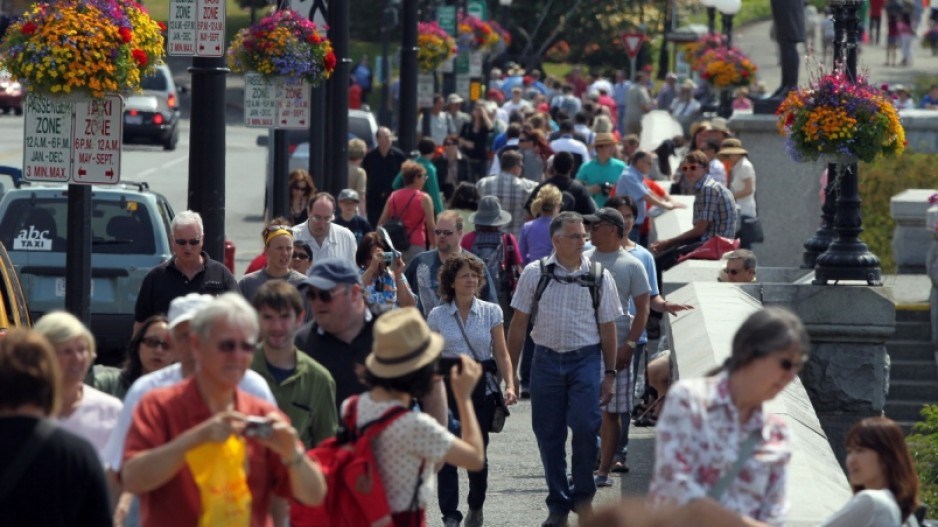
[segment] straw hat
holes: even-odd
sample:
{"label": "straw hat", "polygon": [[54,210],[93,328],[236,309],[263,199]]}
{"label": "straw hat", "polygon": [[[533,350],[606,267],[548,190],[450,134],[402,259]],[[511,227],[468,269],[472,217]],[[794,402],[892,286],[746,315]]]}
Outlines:
{"label": "straw hat", "polygon": [[693,80],[689,79],[685,79],[681,85],[681,88],[691,90],[691,91],[696,90],[696,85]]}
{"label": "straw hat", "polygon": [[727,135],[732,135],[732,131],[729,129],[727,120],[722,117],[714,117],[710,123],[712,130],[721,132]]}
{"label": "straw hat", "polygon": [[596,133],[594,141],[594,146],[597,147],[612,144],[612,145],[616,144],[616,139],[613,133]]}
{"label": "straw hat", "polygon": [[499,199],[495,196],[485,196],[478,202],[477,212],[470,214],[469,221],[476,225],[498,227],[511,223],[512,215],[501,208]]}
{"label": "straw hat", "polygon": [[740,139],[730,138],[722,141],[720,151],[719,149],[718,155],[736,154],[748,155],[748,151],[743,148]]}
{"label": "straw hat", "polygon": [[409,307],[390,311],[377,319],[373,328],[373,347],[365,362],[365,366],[372,375],[382,378],[397,378],[413,372],[431,363],[439,357],[444,343],[442,336],[430,330],[417,308]]}

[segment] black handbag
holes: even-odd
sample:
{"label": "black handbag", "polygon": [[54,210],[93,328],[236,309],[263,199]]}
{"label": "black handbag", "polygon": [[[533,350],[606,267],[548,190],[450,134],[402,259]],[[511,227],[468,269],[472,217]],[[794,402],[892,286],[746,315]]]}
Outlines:
{"label": "black handbag", "polygon": [[[494,373],[490,368],[483,368],[483,380],[486,384],[486,393],[491,391],[493,395],[495,405],[489,429],[491,433],[500,433],[504,429],[505,421],[510,414],[496,376],[497,368]],[[474,359],[481,364],[484,364],[475,350],[467,336],[463,323],[457,310],[454,314],[463,337],[472,354]]]}
{"label": "black handbag", "polygon": [[760,243],[764,242],[764,234],[760,218],[749,216],[741,216],[740,227],[738,237],[742,243]]}

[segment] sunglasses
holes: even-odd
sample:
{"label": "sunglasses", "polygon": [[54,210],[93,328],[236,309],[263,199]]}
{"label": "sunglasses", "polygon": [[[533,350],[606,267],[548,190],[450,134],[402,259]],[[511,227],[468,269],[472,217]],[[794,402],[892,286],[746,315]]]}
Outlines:
{"label": "sunglasses", "polygon": [[702,168],[698,165],[694,164],[695,165],[683,165],[680,167],[682,171],[687,171],[694,170],[698,168]]}
{"label": "sunglasses", "polygon": [[318,299],[320,301],[324,303],[331,303],[334,298],[336,297],[338,292],[333,293],[334,290],[320,290],[310,286],[307,290],[307,296],[310,302],[312,302]]}
{"label": "sunglasses", "polygon": [[238,350],[247,353],[255,353],[257,346],[256,342],[240,341],[240,342],[233,340],[223,340],[217,343],[216,348],[223,353],[232,353]]}
{"label": "sunglasses", "polygon": [[161,340],[157,337],[151,337],[146,337],[141,340],[141,343],[151,348],[155,348],[159,347],[165,350],[171,349],[172,345],[170,342]]}
{"label": "sunglasses", "polygon": [[796,362],[787,358],[783,358],[778,361],[779,365],[783,370],[788,371],[794,371],[799,372],[803,370],[804,366],[807,361],[807,358]]}
{"label": "sunglasses", "polygon": [[195,238],[191,239],[176,239],[174,240],[177,245],[183,246],[187,244],[193,246],[199,245],[201,242],[201,238]]}
{"label": "sunglasses", "polygon": [[453,235],[455,231],[451,230],[446,230],[436,229],[438,230],[434,230],[434,234],[438,236],[444,235],[447,236]]}
{"label": "sunglasses", "polygon": [[310,260],[311,256],[304,254],[295,252],[292,257],[292,259],[297,260]]}

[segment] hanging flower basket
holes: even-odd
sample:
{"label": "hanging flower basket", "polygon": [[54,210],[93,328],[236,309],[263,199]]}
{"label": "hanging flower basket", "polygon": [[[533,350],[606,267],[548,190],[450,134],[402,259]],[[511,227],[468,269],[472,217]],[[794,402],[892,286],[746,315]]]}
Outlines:
{"label": "hanging flower basket", "polygon": [[112,94],[128,94],[139,90],[142,79],[153,73],[164,57],[163,25],[154,21],[141,5],[131,0],[60,0],[33,4],[19,20],[11,25],[0,48],[0,64],[22,83],[28,92],[48,96],[74,95],[99,98]]}
{"label": "hanging flower basket", "polygon": [[807,88],[791,91],[776,112],[778,118],[777,125],[779,132],[787,137],[786,147],[791,158],[799,162],[813,161],[823,156],[832,160],[858,160],[869,162],[881,156],[890,157],[900,155],[906,147],[905,132],[894,105],[886,91],[871,86],[864,77],[858,76],[856,82],[851,82],[841,70],[821,77]]}
{"label": "hanging flower basket", "polygon": [[705,53],[711,50],[725,47],[726,40],[724,35],[717,33],[708,33],[698,39],[697,41],[687,45],[684,50],[684,59],[693,71],[699,71],[702,65],[701,60]]}
{"label": "hanging flower basket", "polygon": [[473,51],[479,51],[487,53],[494,51],[501,38],[499,34],[486,22],[473,15],[460,15],[458,22],[458,36],[457,43],[460,50]]}
{"label": "hanging flower basket", "polygon": [[499,40],[494,49],[494,53],[497,55],[507,51],[511,44],[511,33],[497,22],[493,20],[488,22],[488,23],[498,36]]}
{"label": "hanging flower basket", "polygon": [[437,22],[418,23],[418,36],[417,41],[418,47],[417,58],[420,69],[424,71],[434,71],[447,60],[451,59],[456,54],[456,42]]}
{"label": "hanging flower basket", "polygon": [[257,24],[241,30],[237,33],[227,51],[227,62],[232,71],[238,73],[254,71],[269,79],[280,77],[300,78],[315,86],[330,78],[336,66],[336,58],[331,43],[314,23],[289,9],[281,9],[259,21]]}
{"label": "hanging flower basket", "polygon": [[723,47],[710,49],[703,54],[698,62],[699,67],[698,72],[701,78],[717,89],[726,89],[750,85],[754,78],[757,70],[756,65],[742,52],[735,48],[727,48]]}

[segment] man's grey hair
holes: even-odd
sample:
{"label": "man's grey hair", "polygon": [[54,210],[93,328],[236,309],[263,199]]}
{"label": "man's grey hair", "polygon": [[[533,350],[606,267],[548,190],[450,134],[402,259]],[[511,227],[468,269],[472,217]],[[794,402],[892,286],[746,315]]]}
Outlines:
{"label": "man's grey hair", "polygon": [[247,329],[251,332],[256,340],[259,332],[259,323],[256,311],[240,293],[228,292],[218,297],[197,312],[191,322],[191,331],[202,341],[208,340],[215,329],[216,324],[220,322]]}
{"label": "man's grey hair", "polygon": [[200,236],[204,234],[204,228],[203,221],[199,213],[190,210],[186,210],[177,214],[173,219],[171,223],[171,230],[174,231],[181,227],[193,225],[197,225]]}
{"label": "man's grey hair", "polygon": [[583,224],[583,217],[579,213],[570,211],[565,211],[556,216],[550,223],[549,230],[551,238],[561,231],[567,224]]}
{"label": "man's grey hair", "polygon": [[757,265],[757,259],[755,254],[751,250],[743,249],[739,249],[726,254],[725,259],[728,261],[741,259],[745,270],[754,270]]}

